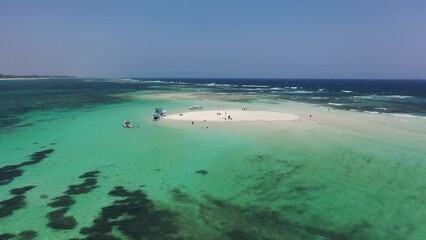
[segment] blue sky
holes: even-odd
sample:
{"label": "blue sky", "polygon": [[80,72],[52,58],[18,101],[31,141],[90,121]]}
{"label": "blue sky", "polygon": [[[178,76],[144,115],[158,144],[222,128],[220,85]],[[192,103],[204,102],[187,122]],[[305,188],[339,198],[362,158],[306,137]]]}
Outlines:
{"label": "blue sky", "polygon": [[101,77],[201,77],[300,78],[375,78],[426,79],[426,1],[363,1],[322,1],[318,0],[268,1],[235,0],[229,1],[176,0],[130,1],[28,1],[0,0],[0,73],[13,74],[62,74]]}

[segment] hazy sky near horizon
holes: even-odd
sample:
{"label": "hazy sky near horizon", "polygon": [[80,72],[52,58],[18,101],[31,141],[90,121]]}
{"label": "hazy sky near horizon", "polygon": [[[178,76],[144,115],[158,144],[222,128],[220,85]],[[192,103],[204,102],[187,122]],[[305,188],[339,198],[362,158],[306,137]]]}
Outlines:
{"label": "hazy sky near horizon", "polygon": [[334,0],[276,1],[233,0],[229,1],[172,0],[134,1],[86,1],[82,0],[66,1],[31,1],[1,0],[0,5],[0,74],[59,74],[101,77],[204,77],[301,78],[413,78],[426,79],[426,1],[363,0],[351,1]]}

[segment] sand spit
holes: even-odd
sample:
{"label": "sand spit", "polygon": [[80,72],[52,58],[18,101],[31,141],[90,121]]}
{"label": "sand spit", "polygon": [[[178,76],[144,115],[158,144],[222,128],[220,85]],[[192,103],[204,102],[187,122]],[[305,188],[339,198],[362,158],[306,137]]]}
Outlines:
{"label": "sand spit", "polygon": [[165,117],[165,119],[175,120],[190,121],[203,121],[226,122],[236,121],[240,122],[244,121],[251,122],[260,122],[283,121],[291,121],[299,119],[299,116],[292,114],[279,112],[265,111],[234,110],[230,110],[208,111],[193,111],[170,115]]}

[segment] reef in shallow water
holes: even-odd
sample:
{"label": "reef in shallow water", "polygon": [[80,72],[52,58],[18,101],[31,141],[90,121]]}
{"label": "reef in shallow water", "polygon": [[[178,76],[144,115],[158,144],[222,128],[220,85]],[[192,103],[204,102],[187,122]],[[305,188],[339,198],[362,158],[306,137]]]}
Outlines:
{"label": "reef in shallow water", "polygon": [[120,199],[113,202],[113,204],[102,208],[99,217],[94,220],[92,226],[81,229],[80,233],[87,235],[87,239],[96,239],[96,236],[108,237],[107,239],[116,239],[112,234],[112,229],[116,228],[124,235],[131,239],[177,239],[175,235],[178,231],[176,220],[177,215],[170,211],[157,209],[153,201],[149,199],[147,195],[142,190],[130,191],[121,186],[118,186],[108,193],[110,196],[119,197]]}
{"label": "reef in shallow water", "polygon": [[67,230],[73,229],[77,226],[77,222],[73,216],[65,216],[65,212],[66,214],[70,208],[62,208],[48,213],[47,216],[49,220],[49,222],[47,226],[54,229]]}
{"label": "reef in shallow water", "polygon": [[[241,182],[241,189],[237,198],[233,197],[226,199],[219,198],[207,193],[194,196],[188,194],[180,188],[175,187],[170,190],[171,198],[174,202],[172,206],[179,210],[179,236],[185,236],[185,239],[221,239],[225,240],[244,239],[268,239],[273,240],[290,239],[322,239],[335,240],[348,239],[359,240],[378,239],[382,237],[374,226],[366,220],[355,220],[349,223],[333,222],[329,216],[319,214],[317,209],[313,209],[320,194],[327,186],[321,185],[317,182],[306,180],[302,177],[308,167],[296,161],[277,158],[267,155],[254,155],[241,159],[250,171],[241,171],[235,174],[236,181]],[[237,201],[244,198],[245,202]]]}
{"label": "reef in shallow water", "polygon": [[89,171],[85,173],[78,177],[81,178],[94,178],[98,177],[98,174],[101,173],[97,170],[93,170],[95,171]]}
{"label": "reef in shallow water", "polygon": [[13,165],[8,165],[1,168],[0,169],[0,185],[4,185],[8,184],[12,181],[17,177],[22,176],[24,170],[20,168],[22,167],[36,164],[40,162],[44,159],[48,157],[53,151],[54,153],[54,149],[48,149],[46,150],[38,151],[30,155],[31,159],[31,160],[23,162],[19,164]]}
{"label": "reef in shallow water", "polygon": [[[204,200],[197,200],[192,198],[179,189],[176,188],[171,191],[172,198],[175,202],[174,206],[179,208],[184,209],[180,215],[179,224],[179,236],[187,236],[183,239],[213,239],[234,240],[245,239],[249,240],[264,239],[276,240],[287,239],[291,240],[296,239],[321,239],[336,240],[347,239],[360,240],[377,239],[377,236],[372,225],[367,222],[361,222],[346,226],[334,225],[325,220],[319,218],[312,222],[311,216],[304,216],[303,211],[299,213],[299,217],[295,218],[294,209],[290,208],[278,210],[272,210],[260,205],[239,205],[235,204],[231,201],[219,199],[208,195],[204,195]],[[303,209],[303,206],[294,208]]]}
{"label": "reef in shallow water", "polygon": [[16,239],[19,240],[30,240],[35,239],[38,235],[39,234],[35,231],[31,230],[26,230],[24,231],[23,231],[17,234]]}
{"label": "reef in shallow water", "polygon": [[18,195],[11,198],[4,200],[0,202],[0,218],[11,216],[14,212],[15,211],[25,207],[26,205],[26,201],[25,203],[26,196],[22,195]]}
{"label": "reef in shallow water", "polygon": [[98,187],[96,184],[97,184],[97,179],[95,178],[86,178],[83,183],[76,185],[71,185],[69,186],[67,191],[63,192],[66,194],[69,194],[74,195],[87,193]]}
{"label": "reef in shallow water", "polygon": [[69,210],[70,207],[76,203],[76,201],[73,197],[73,195],[89,193],[89,192],[98,187],[97,185],[97,179],[94,177],[98,177],[99,171],[95,170],[95,171],[86,172],[78,178],[85,178],[84,182],[80,184],[70,185],[64,193],[66,194],[53,198],[49,204],[47,205],[53,208],[61,208],[53,211],[47,214],[48,222],[47,226],[51,228],[56,229],[66,230],[73,229],[77,226],[77,222],[73,216],[64,216]]}
{"label": "reef in shallow water", "polygon": [[19,165],[10,165],[0,168],[0,185],[5,185],[10,183],[13,179],[22,175],[23,174],[23,170],[19,168],[21,166]]}
{"label": "reef in shallow water", "polygon": [[205,175],[209,172],[206,170],[198,170],[197,169],[196,174]]}
{"label": "reef in shallow water", "polygon": [[11,239],[15,237],[15,234],[9,233],[2,233],[4,234],[0,234],[0,240],[7,240]]}
{"label": "reef in shallow water", "polygon": [[61,195],[63,196],[56,197],[52,199],[52,200],[48,205],[52,207],[68,207],[74,204],[75,204],[76,201],[70,196],[68,195]]}
{"label": "reef in shallow water", "polygon": [[24,194],[28,191],[34,188],[36,186],[34,186],[30,185],[32,186],[27,186],[19,188],[12,189],[8,192],[10,192],[10,194],[16,195],[20,195]]}
{"label": "reef in shallow water", "polygon": [[2,218],[10,216],[14,213],[13,212],[26,206],[26,202],[25,201],[26,197],[24,194],[28,191],[34,188],[36,186],[24,186],[26,187],[17,188],[9,190],[10,194],[15,195],[14,197],[4,200],[0,202],[0,218]]}

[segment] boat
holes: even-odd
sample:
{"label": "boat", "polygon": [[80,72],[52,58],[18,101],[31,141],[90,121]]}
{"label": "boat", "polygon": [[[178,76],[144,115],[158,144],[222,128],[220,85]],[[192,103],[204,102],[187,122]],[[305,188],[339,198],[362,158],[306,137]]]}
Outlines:
{"label": "boat", "polygon": [[160,120],[161,116],[160,115],[156,113],[156,114],[153,115],[153,120],[156,121]]}
{"label": "boat", "polygon": [[166,115],[166,111],[161,107],[157,107],[156,109],[155,107],[155,112],[153,116],[153,120],[156,121],[160,120],[162,118],[160,117],[165,117]]}
{"label": "boat", "polygon": [[126,120],[125,122],[124,120],[123,127],[128,128],[133,128],[133,127],[130,121]]}
{"label": "boat", "polygon": [[203,109],[201,105],[194,105],[188,109],[192,110],[202,110]]}
{"label": "boat", "polygon": [[158,107],[156,108],[155,109],[155,113],[161,116],[162,117],[164,117],[166,114],[166,110],[162,109],[164,108]]}

